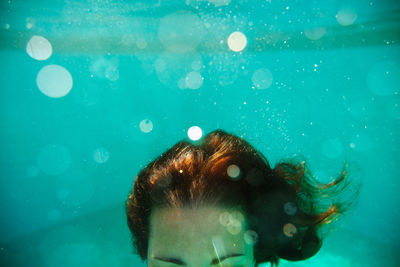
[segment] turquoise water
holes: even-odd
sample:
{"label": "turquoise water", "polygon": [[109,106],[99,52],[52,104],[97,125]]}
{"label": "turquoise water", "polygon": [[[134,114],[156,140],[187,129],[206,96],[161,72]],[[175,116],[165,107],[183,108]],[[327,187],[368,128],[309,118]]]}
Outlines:
{"label": "turquoise water", "polygon": [[325,241],[323,247],[314,257],[302,262],[281,261],[280,266],[399,266],[399,192],[400,82],[400,3],[393,1],[228,1],[22,1],[0,2],[1,155],[0,160],[0,261],[5,266],[145,266],[132,252],[123,205],[138,171],[155,157],[180,140],[188,138],[188,129],[199,126],[204,134],[219,128],[243,137],[268,158],[272,166],[282,158],[304,155],[315,176],[324,183],[338,175],[345,160],[349,162],[349,175],[364,183],[358,205]]}

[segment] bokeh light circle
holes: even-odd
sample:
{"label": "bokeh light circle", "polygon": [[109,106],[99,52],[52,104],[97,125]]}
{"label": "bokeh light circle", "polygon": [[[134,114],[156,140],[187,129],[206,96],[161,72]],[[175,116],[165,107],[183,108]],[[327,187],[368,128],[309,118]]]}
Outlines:
{"label": "bokeh light circle", "polygon": [[62,97],[68,94],[72,88],[73,84],[72,77],[68,70],[61,66],[53,64],[55,65],[48,65],[43,67],[39,72],[37,76],[37,85],[41,92],[47,96],[54,98]]}
{"label": "bokeh light circle", "polygon": [[187,133],[189,138],[194,141],[196,141],[200,139],[202,137],[203,133],[200,127],[196,126],[193,126],[189,128],[188,133]]}
{"label": "bokeh light circle", "polygon": [[228,38],[227,42],[229,47],[232,51],[237,52],[241,51],[246,47],[247,43],[247,39],[245,35],[241,32],[232,32]]}
{"label": "bokeh light circle", "polygon": [[251,80],[252,79],[254,86],[258,89],[266,89],[270,87],[272,85],[273,79],[272,73],[268,69],[264,68],[262,68],[257,70],[253,73]]}
{"label": "bokeh light circle", "polygon": [[37,35],[34,35],[28,42],[26,47],[26,51],[30,57],[31,57],[37,60],[45,60],[49,58],[52,54],[52,47],[50,42],[45,38],[41,36]]}

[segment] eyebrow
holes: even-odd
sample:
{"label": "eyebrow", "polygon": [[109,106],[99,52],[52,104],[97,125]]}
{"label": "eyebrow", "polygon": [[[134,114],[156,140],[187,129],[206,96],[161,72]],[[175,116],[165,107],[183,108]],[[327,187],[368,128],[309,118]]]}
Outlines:
{"label": "eyebrow", "polygon": [[[159,260],[161,261],[173,263],[177,265],[184,266],[186,266],[186,263],[180,259],[169,257],[164,257],[154,256],[153,259]],[[243,256],[245,255],[242,253],[230,253],[232,254],[228,254],[221,257],[212,259],[211,264],[212,265],[218,264],[219,263],[229,258]]]}

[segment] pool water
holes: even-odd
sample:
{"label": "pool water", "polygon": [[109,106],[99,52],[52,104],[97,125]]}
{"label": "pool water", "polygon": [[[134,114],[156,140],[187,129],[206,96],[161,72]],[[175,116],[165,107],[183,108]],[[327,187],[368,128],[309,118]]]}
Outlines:
{"label": "pool water", "polygon": [[398,206],[400,185],[398,164],[400,157],[400,1],[293,0],[125,1],[119,0],[97,1],[56,0],[52,1],[10,1],[0,2],[0,124],[1,155],[0,160],[0,266],[146,266],[132,251],[124,210],[124,203],[138,171],[158,155],[180,140],[198,138],[219,128],[243,137],[266,156],[272,166],[281,159],[304,155],[317,180],[328,182],[339,174],[345,161],[349,163],[349,176],[363,185],[357,206],[332,228],[321,249],[313,258],[299,262],[281,261],[280,266],[399,266],[400,213]]}

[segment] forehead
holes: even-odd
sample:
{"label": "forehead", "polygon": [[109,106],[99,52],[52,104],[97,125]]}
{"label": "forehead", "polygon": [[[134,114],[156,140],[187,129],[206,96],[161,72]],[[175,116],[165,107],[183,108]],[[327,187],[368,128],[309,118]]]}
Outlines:
{"label": "forehead", "polygon": [[167,207],[154,209],[150,218],[150,230],[149,253],[163,254],[172,255],[176,254],[183,255],[189,255],[203,252],[210,256],[215,253],[222,254],[225,252],[244,252],[245,249],[244,234],[246,230],[246,221],[244,215],[240,209],[229,209],[220,207],[208,206],[194,208],[171,208]]}

